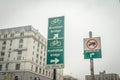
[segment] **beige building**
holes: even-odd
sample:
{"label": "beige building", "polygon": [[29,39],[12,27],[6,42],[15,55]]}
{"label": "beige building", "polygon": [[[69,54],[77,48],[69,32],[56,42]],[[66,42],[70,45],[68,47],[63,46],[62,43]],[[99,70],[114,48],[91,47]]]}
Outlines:
{"label": "beige building", "polygon": [[63,78],[63,80],[77,80],[77,79],[69,75],[65,75]]}
{"label": "beige building", "polygon": [[[19,27],[4,29],[0,29],[0,80],[7,78],[11,80],[45,80],[52,80],[53,76],[53,70],[51,69],[45,69],[46,63],[46,48],[47,42],[46,38],[42,35],[35,29],[31,26],[26,26]],[[57,70],[58,77],[57,75],[58,80],[62,80],[62,76],[63,72],[62,70]]]}
{"label": "beige building", "polygon": [[[114,73],[106,73],[104,70],[102,73],[101,71],[98,75],[94,75],[95,79],[96,80],[119,80],[119,75]],[[86,75],[85,78],[85,80],[91,80],[91,76],[90,75]]]}

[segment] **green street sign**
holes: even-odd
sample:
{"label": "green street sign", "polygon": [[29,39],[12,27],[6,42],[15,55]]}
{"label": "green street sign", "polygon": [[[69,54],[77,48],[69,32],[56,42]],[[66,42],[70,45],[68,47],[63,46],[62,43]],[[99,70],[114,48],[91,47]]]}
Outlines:
{"label": "green street sign", "polygon": [[64,16],[60,17],[49,18],[48,32],[48,39],[52,38],[52,39],[57,36],[60,38],[64,38]]}
{"label": "green street sign", "polygon": [[98,58],[101,58],[102,57],[101,52],[101,46],[100,41],[100,37],[95,37],[93,38],[85,38],[84,41],[84,59]]}
{"label": "green street sign", "polygon": [[54,52],[48,52],[48,56],[51,56],[49,57],[48,57],[47,62],[50,64],[59,64],[63,63],[63,59],[64,55],[63,57],[63,52],[56,52],[58,53]]}
{"label": "green street sign", "polygon": [[46,67],[49,68],[64,68],[64,16],[59,16],[61,17],[57,17],[49,18],[48,21],[49,21],[48,24],[48,33],[47,48],[47,63]]}
{"label": "green street sign", "polygon": [[91,50],[84,50],[84,59],[99,58],[103,57],[102,56],[101,53],[101,49],[96,49],[98,50],[89,51]]}

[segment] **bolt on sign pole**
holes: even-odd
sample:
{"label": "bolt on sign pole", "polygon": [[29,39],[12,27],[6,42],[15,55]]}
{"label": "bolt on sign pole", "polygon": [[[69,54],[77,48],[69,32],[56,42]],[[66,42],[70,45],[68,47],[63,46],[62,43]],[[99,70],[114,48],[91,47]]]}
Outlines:
{"label": "bolt on sign pole", "polygon": [[[91,80],[94,80],[94,62],[93,58],[90,58],[90,68],[91,76]],[[90,30],[89,34],[89,38],[92,38],[92,32]]]}

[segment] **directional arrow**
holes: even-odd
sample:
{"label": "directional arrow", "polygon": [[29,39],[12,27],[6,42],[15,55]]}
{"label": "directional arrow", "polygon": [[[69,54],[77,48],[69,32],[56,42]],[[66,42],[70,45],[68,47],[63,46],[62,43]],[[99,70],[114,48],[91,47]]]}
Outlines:
{"label": "directional arrow", "polygon": [[55,60],[51,60],[51,64],[52,63],[54,62],[56,65],[59,61],[59,59],[55,58]]}
{"label": "directional arrow", "polygon": [[96,55],[94,54],[96,53],[91,53],[90,56],[92,59],[92,56]]}

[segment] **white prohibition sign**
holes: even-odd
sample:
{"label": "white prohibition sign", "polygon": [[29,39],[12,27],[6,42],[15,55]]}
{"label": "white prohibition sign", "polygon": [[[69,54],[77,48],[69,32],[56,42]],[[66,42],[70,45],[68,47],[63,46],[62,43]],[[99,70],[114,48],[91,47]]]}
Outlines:
{"label": "white prohibition sign", "polygon": [[91,50],[95,50],[93,49],[97,48],[98,44],[97,40],[96,40],[92,38],[93,39],[89,39],[86,44],[87,48]]}

